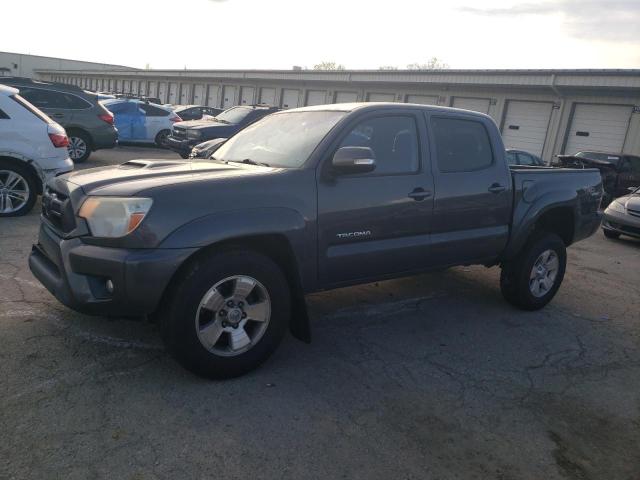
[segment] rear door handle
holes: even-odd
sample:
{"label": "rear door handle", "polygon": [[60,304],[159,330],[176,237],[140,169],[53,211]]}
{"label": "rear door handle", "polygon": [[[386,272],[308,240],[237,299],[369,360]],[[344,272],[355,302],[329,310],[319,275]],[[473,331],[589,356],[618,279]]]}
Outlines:
{"label": "rear door handle", "polygon": [[417,188],[408,194],[408,198],[412,198],[417,201],[421,201],[431,196],[432,192],[424,189],[422,188]]}
{"label": "rear door handle", "polygon": [[493,183],[488,189],[489,192],[497,194],[498,193],[500,193],[506,190],[506,187],[497,183]]}

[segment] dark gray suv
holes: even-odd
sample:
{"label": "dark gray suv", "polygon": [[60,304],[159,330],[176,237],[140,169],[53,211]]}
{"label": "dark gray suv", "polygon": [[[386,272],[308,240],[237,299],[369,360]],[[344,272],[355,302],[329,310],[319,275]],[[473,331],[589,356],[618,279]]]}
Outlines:
{"label": "dark gray suv", "polygon": [[101,149],[114,148],[117,144],[117,130],[114,126],[114,117],[103,105],[99,103],[97,95],[75,86],[16,77],[0,77],[0,83],[19,89],[21,96],[40,109],[65,128],[69,139],[69,156],[76,163],[81,163],[88,159],[92,151]]}

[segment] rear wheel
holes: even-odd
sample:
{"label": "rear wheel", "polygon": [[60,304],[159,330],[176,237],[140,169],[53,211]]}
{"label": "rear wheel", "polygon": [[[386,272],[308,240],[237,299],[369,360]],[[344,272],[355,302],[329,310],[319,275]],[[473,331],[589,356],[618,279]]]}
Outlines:
{"label": "rear wheel", "polygon": [[167,137],[169,136],[170,132],[169,130],[162,130],[156,135],[155,140],[156,145],[160,147],[166,147]]}
{"label": "rear wheel", "polygon": [[19,216],[27,214],[33,207],[37,198],[38,188],[38,180],[28,168],[18,163],[0,160],[0,217],[4,217]]}
{"label": "rear wheel", "polygon": [[69,156],[74,163],[83,163],[88,159],[91,153],[90,140],[86,133],[75,131],[69,131],[69,144],[68,148]]}
{"label": "rear wheel", "polygon": [[617,232],[611,230],[603,229],[604,236],[607,238],[612,239],[617,239],[619,238],[621,234]]}
{"label": "rear wheel", "polygon": [[190,264],[177,284],[160,315],[162,337],[167,348],[184,367],[197,374],[209,378],[228,378],[241,375],[257,367],[268,358],[281,341],[289,324],[290,312],[290,291],[285,276],[277,265],[267,257],[251,251],[244,250],[219,253],[207,258],[201,258]]}
{"label": "rear wheel", "polygon": [[564,243],[560,237],[552,233],[541,233],[536,235],[529,241],[515,260],[502,266],[500,282],[503,297],[513,305],[525,310],[536,310],[545,306],[556,294],[562,282],[566,267],[566,249]]}

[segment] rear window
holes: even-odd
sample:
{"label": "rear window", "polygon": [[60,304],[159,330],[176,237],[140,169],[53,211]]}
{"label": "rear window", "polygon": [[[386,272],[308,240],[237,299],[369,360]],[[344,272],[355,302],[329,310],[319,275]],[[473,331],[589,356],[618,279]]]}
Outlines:
{"label": "rear window", "polygon": [[487,168],[493,164],[493,155],[488,134],[483,124],[477,121],[453,118],[434,117],[431,121],[437,154],[437,162],[439,170],[446,173],[474,171]]}
{"label": "rear window", "polygon": [[156,117],[165,117],[169,115],[169,111],[154,106],[149,104],[141,104],[140,103],[139,108],[143,110],[147,116]]}
{"label": "rear window", "polygon": [[20,96],[21,95],[13,95],[9,97],[15,101],[34,115],[46,123],[52,123],[52,120],[43,112]]}
{"label": "rear window", "polygon": [[35,88],[20,88],[20,95],[38,108],[63,109],[78,110],[91,108],[91,104],[85,100],[75,95],[69,93]]}

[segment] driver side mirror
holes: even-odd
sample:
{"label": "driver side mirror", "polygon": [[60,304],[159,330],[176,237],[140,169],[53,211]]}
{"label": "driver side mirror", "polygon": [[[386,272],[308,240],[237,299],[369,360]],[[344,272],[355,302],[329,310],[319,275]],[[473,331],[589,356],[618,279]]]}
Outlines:
{"label": "driver side mirror", "polygon": [[345,146],[337,150],[332,159],[332,169],[335,173],[342,174],[350,174],[367,173],[375,170],[376,164],[375,155],[372,149],[368,147]]}

